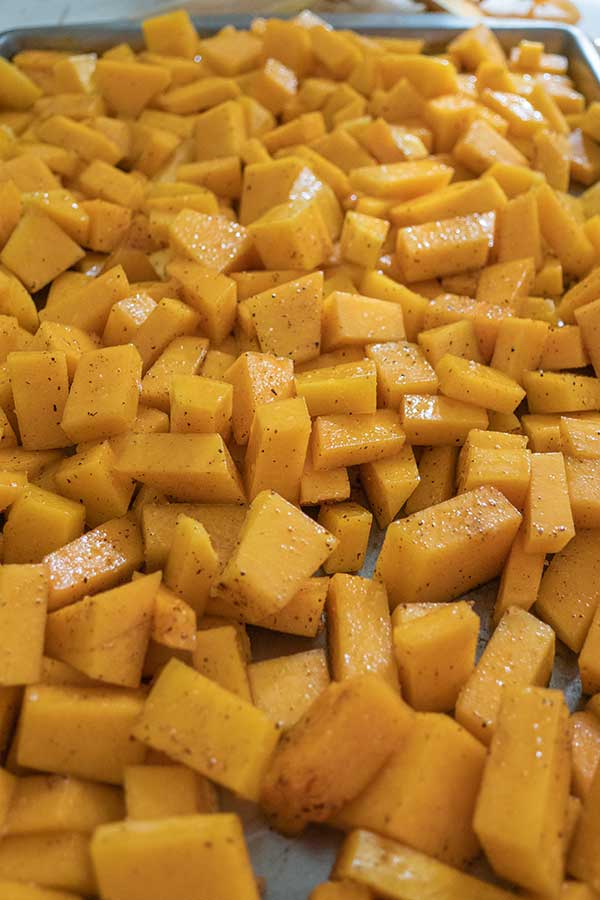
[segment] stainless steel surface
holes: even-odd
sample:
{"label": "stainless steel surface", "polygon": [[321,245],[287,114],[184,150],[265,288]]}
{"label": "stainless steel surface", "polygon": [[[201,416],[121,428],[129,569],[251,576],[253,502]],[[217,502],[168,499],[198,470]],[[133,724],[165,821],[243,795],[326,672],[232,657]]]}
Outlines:
{"label": "stainless steel surface", "polygon": [[[288,840],[271,832],[255,808],[223,794],[223,807],[237,810],[242,815],[256,872],[268,881],[264,900],[305,900],[313,887],[328,876],[339,841],[339,834],[327,828],[310,828],[301,839]],[[569,57],[572,77],[588,100],[600,100],[600,58],[592,42],[578,28],[514,20],[490,20],[485,23],[494,30],[505,48],[511,48],[523,37],[544,42],[549,52],[562,53]],[[138,47],[142,40],[139,24],[125,20],[102,23],[18,29],[0,34],[0,56],[9,57],[22,49],[39,48],[101,51],[124,40]],[[365,34],[404,37],[425,37],[428,50],[438,51],[473,22],[442,15],[397,16],[384,14],[324,16],[336,27],[358,30]],[[257,659],[281,655],[323,645],[323,633],[316,641],[279,635],[259,629],[252,629],[253,656]],[[581,688],[575,655],[559,644],[550,686],[562,689],[572,710],[577,709],[581,696]],[[483,649],[490,633],[491,612],[497,585],[491,584],[469,594],[482,621],[479,652]],[[210,34],[227,24],[246,28],[253,18],[249,16],[236,17],[211,15],[195,18],[200,34]],[[373,527],[367,558],[362,574],[371,576],[382,539],[382,532]],[[480,875],[489,876],[487,868],[476,863],[473,869]]]}

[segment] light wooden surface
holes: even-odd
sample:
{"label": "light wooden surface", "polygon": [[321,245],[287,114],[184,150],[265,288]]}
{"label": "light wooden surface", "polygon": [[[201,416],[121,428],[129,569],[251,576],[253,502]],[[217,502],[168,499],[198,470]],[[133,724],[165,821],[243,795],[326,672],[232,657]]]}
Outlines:
{"label": "light wooden surface", "polygon": [[[178,4],[169,0],[23,0],[19,3],[14,0],[0,0],[0,30],[24,26],[92,21],[122,17],[147,15],[169,6],[185,5],[197,12],[208,11],[217,12],[236,7],[235,0],[199,0],[186,4],[182,3]],[[582,27],[594,38],[600,38],[600,0],[578,0],[582,13]],[[386,0],[382,3],[377,0],[357,0],[342,4],[347,9],[355,7],[357,11],[377,10],[383,5],[386,10],[393,8],[393,0]],[[240,0],[239,4],[245,10],[252,9],[261,10],[260,3],[249,0]],[[403,0],[400,4],[405,10],[408,4]]]}

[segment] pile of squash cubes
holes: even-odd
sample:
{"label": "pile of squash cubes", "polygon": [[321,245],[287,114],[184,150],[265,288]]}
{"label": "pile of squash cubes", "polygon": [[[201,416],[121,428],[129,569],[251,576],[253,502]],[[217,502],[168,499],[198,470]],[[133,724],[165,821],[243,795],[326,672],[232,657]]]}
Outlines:
{"label": "pile of squash cubes", "polygon": [[[297,888],[313,900],[508,900],[592,900],[600,895],[600,263],[600,103],[587,104],[569,77],[567,59],[525,39],[506,53],[483,25],[459,35],[440,55],[425,55],[422,40],[336,31],[310,13],[200,38],[186,12],[174,12],[145,21],[143,50],[121,44],[101,54],[27,49],[0,63],[0,506],[4,518],[0,573],[0,900],[258,900],[267,873],[252,870],[242,825],[231,799],[258,804],[271,826],[294,841],[309,824],[340,831],[340,851],[329,881],[316,887],[310,870]],[[584,697],[572,713],[561,690],[548,688],[558,639],[578,660]],[[498,577],[492,633],[476,663],[481,620],[464,594]],[[489,867],[480,880],[472,871],[484,856]]]}

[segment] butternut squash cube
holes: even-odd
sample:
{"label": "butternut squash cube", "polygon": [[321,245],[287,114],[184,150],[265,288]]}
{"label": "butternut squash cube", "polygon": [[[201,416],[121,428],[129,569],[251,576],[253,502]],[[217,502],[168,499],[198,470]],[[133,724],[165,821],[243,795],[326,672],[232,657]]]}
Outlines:
{"label": "butternut squash cube", "polygon": [[[431,713],[420,713],[415,716],[412,730],[405,740],[393,753],[373,780],[361,794],[342,809],[335,819],[335,824],[347,829],[359,827],[371,829],[385,837],[405,842],[414,848],[456,867],[463,866],[478,853],[478,841],[471,824],[485,763],[485,749],[468,732],[447,716]],[[436,805],[437,815],[433,819],[430,811],[432,802]]]}
{"label": "butternut squash cube", "polygon": [[486,265],[490,249],[493,244],[496,215],[491,212],[469,216],[451,218],[431,224],[400,228],[398,232],[396,251],[398,262],[407,280],[411,282],[448,275],[456,274]]}
{"label": "butternut squash cube", "polygon": [[454,155],[457,161],[461,163],[477,175],[481,175],[489,169],[492,164],[501,163],[514,166],[527,166],[527,159],[512,143],[501,135],[483,118],[476,118],[463,136],[454,146]]}
{"label": "butternut squash cube", "polygon": [[376,575],[386,586],[392,608],[402,602],[417,602],[450,600],[460,596],[468,590],[491,579],[500,572],[520,523],[521,516],[499,491],[490,487],[482,487],[389,525],[376,566]]}
{"label": "butternut squash cube", "polygon": [[212,343],[220,344],[231,331],[235,321],[236,311],[236,286],[227,276],[216,273],[198,264],[180,260],[175,260],[167,265],[167,272],[180,283],[183,300],[200,315],[200,326]]}
{"label": "butternut squash cube", "polygon": [[18,782],[6,826],[7,833],[12,835],[74,831],[89,833],[97,826],[120,818],[125,813],[121,792],[117,788],[67,777],[34,775],[21,778]]}
{"label": "butternut squash cube", "polygon": [[311,506],[329,502],[336,502],[347,500],[350,495],[350,485],[347,470],[344,466],[336,469],[322,470],[315,470],[308,456],[300,483],[300,496],[299,501],[301,506]]}
{"label": "butternut squash cube", "polygon": [[393,635],[394,647],[403,694],[412,707],[420,711],[441,712],[453,709],[460,691],[472,672],[475,664],[475,654],[479,633],[479,618],[465,602],[448,605],[432,612],[425,617],[396,626]]}
{"label": "butternut squash cube", "polygon": [[254,499],[262,490],[273,489],[285,499],[294,503],[298,501],[301,481],[306,459],[311,430],[310,411],[304,399],[300,396],[259,406],[253,419],[245,459],[245,479],[249,500]]}
{"label": "butternut squash cube", "polygon": [[243,108],[234,100],[229,99],[202,113],[197,117],[195,127],[196,157],[198,161],[209,160],[222,157],[239,156],[246,137],[246,129]]}
{"label": "butternut squash cube", "polygon": [[160,583],[160,573],[153,573],[130,583],[90,597],[52,613],[47,620],[46,649],[50,656],[66,662],[95,680],[132,688],[139,687],[144,659],[152,625],[155,595]]}
{"label": "butternut squash cube", "polygon": [[233,405],[233,431],[235,440],[239,444],[247,443],[251,425],[256,411],[261,404],[293,397],[295,393],[293,375],[294,367],[291,359],[279,359],[270,355],[251,352],[247,352],[240,355],[223,377],[234,387]]}
{"label": "butternut squash cube", "polygon": [[[167,412],[171,411],[171,391],[173,383],[176,379],[194,377],[202,365],[207,353],[208,339],[185,335],[173,339],[165,348],[156,361],[146,373],[142,381],[141,401],[151,407]],[[213,431],[218,429],[210,428],[205,430]]]}
{"label": "butternut squash cube", "polygon": [[184,9],[144,19],[142,24],[145,44],[150,52],[170,56],[178,56],[189,58],[194,56],[197,49],[198,35],[188,13]]}
{"label": "butternut squash cube", "polygon": [[261,782],[278,738],[277,730],[264,713],[176,659],[172,659],[162,671],[153,685],[141,715],[133,730],[135,736],[155,749],[166,753],[173,758],[249,800],[257,800]]}
{"label": "butternut squash cube", "polygon": [[436,446],[452,444],[458,446],[464,444],[470,431],[475,428],[487,429],[488,417],[486,411],[480,407],[441,396],[434,396],[415,394],[407,394],[402,397],[401,414],[401,424],[407,440],[412,445]]}
{"label": "butternut squash cube", "polygon": [[519,607],[527,611],[532,607],[537,598],[543,572],[546,556],[545,552],[527,553],[526,548],[526,532],[522,525],[513,543],[502,572],[494,610],[494,622],[496,626],[508,608],[513,607]]}
{"label": "butternut squash cube", "polygon": [[200,617],[203,613],[208,599],[210,588],[219,569],[219,561],[206,529],[201,523],[182,513],[177,519],[166,563],[164,576],[166,586],[183,599],[194,609]]}
{"label": "butternut squash cube", "polygon": [[325,301],[323,312],[323,321],[322,342],[324,351],[334,350],[345,346],[362,345],[366,343],[402,340],[405,336],[402,309],[399,305],[385,301],[339,291],[334,291]]}
{"label": "butternut squash cube", "polygon": [[316,649],[250,664],[247,669],[254,703],[281,729],[287,729],[293,726],[304,714],[319,694],[326,688],[330,681],[325,652],[320,649]]}
{"label": "butternut squash cube", "polygon": [[[413,713],[400,698],[399,694],[377,675],[365,673],[328,686],[317,698],[305,714],[283,738],[277,749],[262,786],[261,804],[278,828],[290,833],[302,830],[308,821],[325,821],[361,792],[389,756],[397,743],[405,738],[412,727]],[[373,739],[368,742],[364,741],[364,733],[369,733]],[[354,765],[347,764],[354,759]]]}
{"label": "butternut squash cube", "polygon": [[568,732],[568,710],[562,693],[537,687],[510,687],[505,689],[472,824],[496,873],[527,889],[557,895],[564,876],[564,844],[563,833],[569,795],[570,771]]}
{"label": "butternut squash cube", "polygon": [[[35,685],[26,689],[17,744],[17,760],[20,766],[112,784],[122,784],[125,766],[142,763],[145,753],[144,747],[131,737],[131,731],[142,710],[144,698],[138,691],[101,687],[89,687],[58,685]],[[53,741],[48,740],[49,735],[53,735]]]}
{"label": "butternut squash cube", "polygon": [[324,564],[324,570],[328,575],[337,572],[358,572],[362,567],[365,558],[373,517],[370,512],[354,502],[348,502],[327,506],[322,506],[318,518],[319,523],[338,539],[338,544]]}
{"label": "butternut squash cube", "polygon": [[[481,363],[482,359],[474,326],[471,321],[465,319],[422,331],[418,336],[418,343],[430,366],[435,367],[444,355],[449,354]],[[417,391],[410,391],[410,393],[427,393],[422,388]]]}
{"label": "butternut squash cube", "polygon": [[55,474],[56,489],[63,496],[78,502],[84,506],[86,521],[89,527],[93,528],[110,520],[126,514],[133,494],[134,484],[132,480],[118,476],[113,472],[116,456],[109,442],[104,441],[80,452],[64,461]]}
{"label": "butternut squash cube", "polygon": [[61,497],[57,494],[29,484],[11,506],[4,529],[4,540],[3,557],[5,563],[40,563],[45,556],[77,538],[84,532],[85,510],[80,503]]}
{"label": "butternut squash cube", "polygon": [[137,434],[131,433],[124,436],[119,446],[115,471],[124,476],[135,479],[164,492],[178,500],[214,503],[238,503],[243,501],[244,497],[240,476],[221,436],[217,434],[203,434],[155,433]]}
{"label": "butternut squash cube", "polygon": [[362,266],[366,268],[372,268],[376,266],[390,227],[389,222],[375,217],[350,211],[345,214],[344,225],[341,237],[341,249],[342,257],[348,261]]}
{"label": "butternut squash cube", "polygon": [[559,420],[561,447],[566,456],[570,456],[580,460],[591,459],[596,459],[600,457],[600,426],[598,422],[577,418],[562,416]]}
{"label": "butternut squash cube", "polygon": [[247,656],[239,634],[239,625],[227,625],[224,618],[222,626],[211,627],[207,624],[196,634],[196,645],[193,652],[192,661],[194,668],[206,677],[219,684],[248,703],[252,703],[252,699],[247,668]]}
{"label": "butternut squash cube", "polygon": [[[116,900],[159,900],[167,892],[186,893],[190,900],[201,900],[208,890],[213,900],[225,900],[233,896],[243,900],[258,900],[259,896],[243,834],[240,820],[234,814],[212,814],[208,815],[184,815],[144,822],[128,821],[100,827],[94,835],[91,851],[100,891]],[[138,871],[144,871],[146,884],[135,876]]]}
{"label": "butternut squash cube", "polygon": [[405,341],[370,344],[366,347],[366,355],[374,361],[377,368],[378,401],[383,407],[397,408],[404,394],[436,394],[438,387],[438,380],[436,374],[418,346]]}
{"label": "butternut squash cube", "polygon": [[227,440],[231,431],[233,392],[231,384],[195,375],[175,374],[171,380],[170,425],[172,432],[219,433]]}
{"label": "butternut squash cube", "polygon": [[[322,527],[274,492],[265,490],[258,494],[251,504],[236,547],[223,572],[217,587],[234,592],[240,613],[249,614],[257,621],[279,611],[290,601],[305,579],[313,574],[337,546],[337,540]],[[269,558],[269,565],[266,569],[262,561]],[[283,543],[281,537],[285,532],[287,536]]]}
{"label": "butternut squash cube", "polygon": [[193,608],[161,583],[155,596],[151,640],[164,646],[187,650],[193,650],[196,643],[196,614]]}
{"label": "butternut squash cube", "polygon": [[553,189],[548,185],[543,185],[536,189],[536,198],[538,203],[540,224],[542,235],[562,264],[564,271],[580,278],[588,273],[593,264],[595,254],[592,246],[583,229],[560,201]]}
{"label": "butternut squash cube", "polygon": [[232,270],[245,268],[250,254],[252,240],[248,231],[240,225],[222,216],[210,216],[193,210],[182,209],[169,226],[170,244],[177,253],[206,268],[212,269],[219,273],[227,273]]}
{"label": "butternut squash cube", "polygon": [[78,285],[78,289],[66,292],[50,307],[43,311],[42,319],[76,327],[85,332],[101,334],[105,328],[112,306],[130,295],[130,286],[125,272],[121,265],[117,265],[106,272],[92,279],[88,279],[85,286]]}
{"label": "butternut squash cube", "polygon": [[542,577],[536,607],[537,613],[554,628],[559,638],[569,647],[576,652],[580,651],[592,622],[600,597],[596,587],[595,574],[597,563],[597,539],[595,530],[580,530],[561,552],[556,554]]}
{"label": "butternut squash cube", "polygon": [[446,187],[452,179],[453,169],[441,162],[426,160],[418,160],[377,166],[360,164],[352,167],[350,178],[351,184],[354,189],[373,197],[383,198],[402,202]]}
{"label": "butternut squash cube", "polygon": [[494,734],[505,687],[546,686],[550,677],[554,661],[555,641],[554,631],[525,610],[517,607],[511,607],[505,612],[457,701],[455,713],[456,720],[485,744],[489,744]]}
{"label": "butternut squash cube", "polygon": [[31,350],[9,353],[7,359],[8,369],[17,419],[23,447],[29,450],[40,450],[66,447],[70,442],[60,424],[63,416],[69,390],[69,383],[66,356],[64,352],[40,351]]}
{"label": "butternut squash cube", "polygon": [[126,516],[110,520],[49,554],[42,561],[49,567],[50,579],[48,610],[55,610],[89,594],[112,587],[127,579],[144,562],[144,552],[140,531],[132,518]]}
{"label": "butternut squash cube", "polygon": [[327,600],[328,643],[333,677],[337,681],[373,671],[394,688],[398,688],[398,677],[392,647],[391,627],[385,591],[382,586],[370,580],[349,575],[337,574],[331,579]]}
{"label": "butternut squash cube", "polygon": [[531,457],[531,478],[524,510],[525,548],[526,552],[558,553],[574,537],[575,532],[568,491],[564,458],[561,453],[534,453]]}
{"label": "butternut squash cube", "polygon": [[420,477],[411,445],[405,444],[397,455],[362,464],[360,468],[361,483],[366,493],[380,528],[384,528],[391,522],[418,485]]}
{"label": "butternut squash cube", "polygon": [[28,75],[12,63],[3,58],[0,63],[0,101],[4,109],[25,110],[31,107],[37,99],[42,96],[42,91]]}
{"label": "butternut squash cube", "polygon": [[377,388],[377,374],[374,362],[366,361],[342,364],[330,367],[320,368],[297,375],[295,381],[297,394],[305,400],[311,417],[338,413],[347,414],[375,413],[377,402],[376,392]]}
{"label": "butternut squash cube", "polygon": [[465,400],[470,403],[500,412],[508,413],[513,412],[525,395],[525,391],[511,378],[503,373],[470,360],[466,360],[447,353],[437,364],[436,372],[440,381],[440,390],[449,397],[458,400]]}
{"label": "butternut squash cube", "polygon": [[0,684],[6,686],[36,683],[40,679],[48,590],[48,572],[44,566],[18,565],[5,565],[0,568],[0,625],[3,636],[2,652],[0,654]]}
{"label": "butternut squash cube", "polygon": [[500,323],[490,366],[522,385],[524,373],[540,367],[550,331],[548,323],[534,320],[514,317],[503,319]]}
{"label": "butternut squash cube", "polygon": [[455,447],[442,445],[438,447],[424,447],[418,465],[419,481],[406,502],[405,512],[409,515],[450,499],[454,495],[455,473],[458,452]]}
{"label": "butternut squash cube", "polygon": [[589,793],[584,803],[567,860],[567,868],[570,874],[585,881],[595,892],[600,885],[600,873],[598,869],[598,857],[597,853],[599,828],[598,823],[598,800],[600,780],[599,770],[597,769],[591,784]]}
{"label": "butternut squash cube", "polygon": [[193,815],[197,813],[212,813],[218,811],[218,804],[214,788],[209,782],[186,767],[175,765],[128,766],[125,772],[124,785],[128,820],[141,820],[162,819],[173,816]]}
{"label": "butternut squash cube", "polygon": [[172,77],[168,71],[157,66],[150,66],[136,62],[102,59],[96,64],[95,77],[98,90],[108,104],[117,114],[135,119],[154,97],[168,86]]}
{"label": "butternut squash cube", "polygon": [[[42,888],[57,888],[58,892],[50,891],[44,893],[52,899],[64,897],[63,891],[77,891],[78,895],[95,889],[95,880],[89,853],[89,836],[73,832],[64,832],[60,834],[44,834],[12,836],[4,838],[0,852],[0,878],[9,880],[18,879],[27,882],[35,881]],[[66,893],[67,898],[71,898],[74,894]]]}
{"label": "butternut squash cube", "polygon": [[84,252],[51,218],[34,209],[29,209],[25,213],[11,235],[0,254],[0,261],[21,280],[29,291],[38,291],[58,275],[71,267],[84,256]]}
{"label": "butternut squash cube", "polygon": [[449,900],[510,900],[511,893],[458,870],[396,841],[385,838],[366,830],[353,830],[346,839],[338,855],[333,874],[337,878],[351,877],[353,881],[370,888],[379,893],[383,891],[394,900],[419,900],[428,893],[444,891]]}
{"label": "butternut squash cube", "polygon": [[163,298],[143,321],[133,337],[132,342],[142,360],[142,369],[145,374],[172,342],[183,336],[193,334],[197,329],[199,322],[199,315],[183,302],[173,298]]}
{"label": "butternut squash cube", "polygon": [[272,269],[298,268],[304,270],[315,269],[322,265],[328,256],[332,247],[331,238],[317,198],[309,196],[305,198],[300,194],[288,201],[273,207],[250,225],[247,230],[265,268]]}
{"label": "butternut squash cube", "polygon": [[533,371],[523,373],[523,385],[527,392],[527,399],[530,412],[535,414],[560,413],[567,413],[590,410],[596,410],[600,408],[600,384],[597,379],[586,376],[562,372]]}
{"label": "butternut squash cube", "polygon": [[535,195],[532,190],[512,198],[498,214],[496,245],[498,262],[505,262],[529,257],[535,259],[536,269],[541,266],[543,257],[541,240],[540,215]]}
{"label": "butternut squash cube", "polygon": [[82,354],[64,410],[61,426],[73,441],[100,440],[127,431],[132,425],[137,413],[141,383],[141,357],[132,344],[96,350]]}
{"label": "butternut squash cube", "polygon": [[526,449],[490,449],[467,445],[464,458],[457,481],[457,489],[459,493],[485,485],[493,486],[502,492],[507,499],[519,510],[523,509],[530,483],[531,473],[531,452]]}
{"label": "butternut squash cube", "polygon": [[312,464],[316,470],[333,469],[345,466],[358,465],[393,456],[400,451],[406,440],[398,414],[393,410],[380,410],[372,414],[320,416],[314,420],[311,441]]}
{"label": "butternut squash cube", "polygon": [[304,362],[318,356],[320,347],[323,286],[322,274],[318,272],[300,279],[294,280],[252,296],[246,302],[262,352],[291,358],[296,362]]}
{"label": "butternut squash cube", "polygon": [[314,577],[306,580],[295,594],[291,601],[279,612],[266,617],[259,622],[260,627],[289,634],[307,637],[315,637],[323,627],[322,612],[326,601],[329,579],[325,577]]}

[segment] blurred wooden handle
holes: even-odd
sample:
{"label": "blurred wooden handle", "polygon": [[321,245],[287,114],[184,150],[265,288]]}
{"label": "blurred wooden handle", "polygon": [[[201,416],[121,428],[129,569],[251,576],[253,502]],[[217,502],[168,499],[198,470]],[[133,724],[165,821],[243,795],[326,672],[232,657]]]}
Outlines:
{"label": "blurred wooden handle", "polygon": [[474,17],[482,17],[482,13],[476,3],[470,2],[470,0],[424,0],[426,8],[430,11],[435,12],[442,12],[465,18]]}

